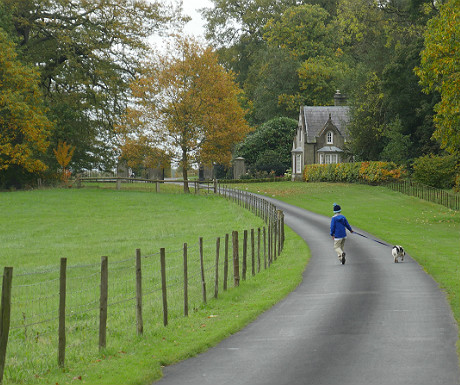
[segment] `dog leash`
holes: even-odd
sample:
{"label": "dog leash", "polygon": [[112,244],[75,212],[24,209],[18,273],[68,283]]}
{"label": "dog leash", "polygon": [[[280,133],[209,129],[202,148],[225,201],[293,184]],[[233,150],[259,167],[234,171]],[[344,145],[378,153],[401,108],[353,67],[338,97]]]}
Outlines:
{"label": "dog leash", "polygon": [[375,239],[370,238],[362,234],[355,231],[353,233],[365,238],[366,238],[373,241],[383,245],[385,246],[392,247],[394,246],[388,244]]}

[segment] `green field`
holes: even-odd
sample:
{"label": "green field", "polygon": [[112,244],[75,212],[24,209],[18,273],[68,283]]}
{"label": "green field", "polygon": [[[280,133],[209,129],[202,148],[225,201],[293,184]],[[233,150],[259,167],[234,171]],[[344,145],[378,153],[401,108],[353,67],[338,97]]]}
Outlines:
{"label": "green field", "polygon": [[[91,384],[143,384],[161,376],[161,366],[187,357],[205,349],[239,329],[291,291],[299,282],[308,257],[308,249],[298,237],[288,231],[284,256],[269,269],[241,283],[240,289],[233,289],[231,275],[228,280],[229,290],[223,293],[221,281],[219,300],[211,300],[214,293],[213,281],[216,237],[223,237],[235,230],[239,231],[262,228],[263,221],[235,204],[213,195],[158,194],[144,191],[135,191],[129,186],[119,191],[104,188],[47,190],[7,193],[0,193],[0,241],[2,245],[0,260],[4,266],[13,266],[12,316],[4,383],[72,383],[80,379]],[[61,257],[67,257],[67,335],[66,364],[64,369],[57,368],[57,313],[59,297],[59,262]],[[107,348],[98,352],[98,324],[99,276],[101,255],[109,257],[109,303]],[[144,286],[144,336],[136,335],[134,250],[141,248]],[[160,281],[159,249],[164,247],[166,251],[168,287],[169,326],[163,327]],[[188,243],[190,317],[183,317],[181,274],[183,270],[183,243]],[[205,256],[208,303],[204,305],[202,299],[198,241],[203,236]]]}
{"label": "green field", "polygon": [[[173,308],[169,326],[163,327],[160,307],[161,295],[154,286],[145,295],[144,336],[136,336],[135,303],[124,299],[131,297],[134,285],[133,257],[137,248],[142,250],[146,285],[158,284],[158,251],[161,246],[166,248],[168,262],[172,269],[179,269],[182,257],[182,243],[189,243],[191,260],[196,260],[198,237],[203,237],[208,261],[213,259],[215,239],[233,231],[262,227],[263,221],[233,203],[212,195],[190,195],[133,191],[134,186],[117,191],[101,188],[75,190],[47,190],[24,192],[0,193],[0,262],[14,267],[13,290],[13,317],[4,383],[48,384],[84,382],[90,384],[146,384],[161,376],[161,366],[189,357],[211,346],[242,327],[282,298],[297,286],[309,255],[307,246],[287,228],[285,250],[275,264],[233,289],[230,279],[227,293],[220,290],[219,299],[202,304],[198,278],[191,286],[191,310],[188,318],[181,315],[180,290],[171,290]],[[379,187],[359,185],[280,182],[276,183],[237,185],[244,190],[248,189],[330,216],[333,201],[341,204],[344,213],[355,228],[361,228],[391,243],[401,243],[446,292],[456,318],[460,322],[460,262],[459,253],[460,213]],[[68,257],[70,294],[68,301],[71,309],[68,322],[68,338],[65,369],[57,368],[57,340],[55,312],[58,289],[57,272],[60,257]],[[108,292],[120,296],[120,301],[115,300],[109,314],[107,349],[98,352],[97,330],[98,272],[102,255],[108,255],[114,278]],[[31,307],[39,323],[35,324],[25,309]],[[168,277],[174,280],[174,270],[169,270]],[[50,317],[52,321],[40,323]]]}

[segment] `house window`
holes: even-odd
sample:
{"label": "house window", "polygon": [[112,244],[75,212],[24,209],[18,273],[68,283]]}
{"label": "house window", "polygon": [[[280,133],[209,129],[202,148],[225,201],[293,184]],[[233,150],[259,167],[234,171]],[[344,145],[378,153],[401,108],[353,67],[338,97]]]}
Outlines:
{"label": "house window", "polygon": [[325,157],[325,164],[334,164],[338,163],[338,158],[337,154],[326,154]]}
{"label": "house window", "polygon": [[295,158],[296,162],[295,163],[295,168],[294,173],[300,173],[302,172],[301,167],[301,155],[299,154],[300,155],[296,155]]}
{"label": "house window", "polygon": [[327,134],[327,144],[333,144],[333,132],[331,131],[330,130]]}

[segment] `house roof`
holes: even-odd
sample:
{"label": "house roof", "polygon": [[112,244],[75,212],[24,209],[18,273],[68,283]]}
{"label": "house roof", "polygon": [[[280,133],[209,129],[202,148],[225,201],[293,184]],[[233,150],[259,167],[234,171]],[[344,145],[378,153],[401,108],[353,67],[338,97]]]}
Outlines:
{"label": "house roof", "polygon": [[333,124],[346,139],[348,138],[348,130],[346,129],[346,125],[349,121],[349,106],[302,106],[302,119],[301,123],[305,130],[307,142],[311,143],[316,141],[316,138],[324,128],[330,117]]}
{"label": "house roof", "polygon": [[318,152],[332,153],[343,152],[343,150],[335,146],[325,146],[318,150]]}

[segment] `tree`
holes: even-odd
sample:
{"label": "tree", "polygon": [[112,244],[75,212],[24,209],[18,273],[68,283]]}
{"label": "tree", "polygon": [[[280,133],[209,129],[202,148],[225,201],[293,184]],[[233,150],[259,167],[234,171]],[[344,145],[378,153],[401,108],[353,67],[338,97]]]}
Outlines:
{"label": "tree", "polygon": [[[280,98],[281,95],[295,95],[299,87],[297,69],[301,60],[290,53],[288,49],[280,46],[275,43],[269,45],[263,34],[270,31],[271,26],[277,25],[285,11],[295,4],[301,5],[313,1],[271,0],[213,0],[214,8],[203,8],[202,14],[207,21],[206,26],[207,30],[206,37],[218,48],[219,58],[224,65],[236,73],[236,79],[245,92],[250,110],[249,121],[254,124],[260,124],[280,115],[290,116],[298,110],[298,105],[293,109],[289,98]],[[279,30],[279,34],[274,39],[281,38],[283,31]],[[332,6],[331,1],[326,0],[322,3]]]}
{"label": "tree", "polygon": [[384,95],[383,102],[384,107],[388,112],[388,121],[397,116],[400,120],[401,129],[400,134],[410,136],[412,143],[410,147],[410,151],[406,153],[406,160],[416,158],[425,154],[439,152],[439,144],[432,137],[435,127],[433,120],[433,107],[439,100],[438,93],[428,94],[423,93],[417,76],[413,69],[420,64],[420,52],[422,48],[422,39],[415,38],[396,48],[393,56],[382,73],[382,91]]}
{"label": "tree", "polygon": [[66,168],[69,164],[75,151],[75,147],[73,147],[65,142],[59,142],[57,149],[53,150],[57,160],[62,169],[62,180],[66,183],[70,177],[70,173]]}
{"label": "tree", "polygon": [[298,112],[299,105],[329,105],[342,75],[342,69],[338,63],[334,48],[335,42],[334,38],[335,34],[333,26],[329,21],[329,13],[318,5],[305,4],[287,8],[277,22],[273,19],[268,22],[265,28],[264,38],[270,47],[279,47],[287,51],[292,57],[297,59],[296,73],[293,77],[297,80],[297,88],[288,93],[278,88],[279,92],[275,100],[287,110]]}
{"label": "tree", "polygon": [[[173,159],[180,162],[184,180],[188,181],[188,169],[193,163],[208,164],[216,163],[227,164],[231,161],[231,151],[234,144],[239,142],[251,130],[244,118],[245,112],[238,102],[241,92],[234,82],[234,75],[226,71],[218,62],[216,53],[209,47],[205,48],[189,37],[177,37],[165,55],[159,55],[157,60],[146,64],[145,71],[133,84],[133,93],[137,99],[137,106],[128,111],[126,123],[122,129],[125,138],[128,137],[148,140],[152,144],[169,151]],[[184,183],[184,191],[188,192],[188,183]]]}
{"label": "tree", "polygon": [[305,4],[307,5],[294,6],[286,9],[281,16],[279,20],[271,19],[266,23],[264,37],[268,44],[285,48],[294,56],[304,60],[316,56],[330,56],[333,52],[332,46],[333,41],[332,26],[328,23],[329,13],[318,5]]}
{"label": "tree", "polygon": [[384,147],[380,156],[381,160],[389,162],[393,162],[400,165],[406,163],[408,159],[408,153],[409,155],[412,144],[410,139],[410,135],[404,135],[401,121],[398,117],[387,125],[384,135],[387,139],[387,143],[385,147]]}
{"label": "tree", "polygon": [[1,87],[0,96],[0,185],[7,187],[12,186],[19,187],[29,179],[33,173],[42,173],[47,167],[41,158],[49,146],[49,137],[53,128],[52,123],[46,118],[38,83],[38,77],[35,71],[19,62],[13,43],[9,39],[6,33],[0,27],[0,83]]}
{"label": "tree", "polygon": [[[93,0],[2,0],[4,9],[11,17],[11,24],[19,46],[20,60],[35,66],[40,70],[40,82],[50,118],[56,121],[56,129],[51,140],[54,149],[60,140],[69,142],[77,147],[72,161],[76,168],[89,168],[97,166],[108,166],[113,158],[114,127],[129,101],[129,86],[149,45],[147,40],[152,34],[164,32],[172,24],[180,23],[182,19],[179,15],[180,5],[175,8],[160,0]],[[50,148],[46,161],[53,166],[58,166]]]}
{"label": "tree", "polygon": [[[295,119],[283,118],[275,118],[263,124],[250,134],[246,138],[238,147],[236,151],[238,155],[244,157],[249,166],[258,170],[269,171],[274,170],[279,175],[285,172],[291,165],[291,157],[292,143],[297,127],[297,122]],[[277,170],[272,169],[275,160]]]}
{"label": "tree", "polygon": [[348,126],[351,138],[350,143],[348,144],[350,152],[360,161],[378,160],[384,145],[383,140],[384,134],[385,112],[382,107],[383,99],[383,94],[381,91],[381,81],[375,73],[373,73],[357,94],[360,94],[355,99],[354,104],[351,109],[351,120]]}
{"label": "tree", "polygon": [[274,118],[281,116],[285,116],[295,118],[298,113],[298,105],[292,106],[284,95],[291,95],[296,94],[299,88],[299,78],[297,72],[300,64],[298,59],[293,56],[285,49],[274,47],[267,47],[267,49],[257,52],[249,71],[249,75],[244,83],[245,93],[251,102],[252,110],[250,122],[255,125],[264,123]]}
{"label": "tree", "polygon": [[449,0],[441,6],[439,14],[430,20],[425,34],[425,47],[421,54],[421,66],[416,70],[425,92],[440,92],[441,100],[435,107],[436,114],[435,118],[436,129],[433,135],[440,143],[442,148],[459,158],[460,153],[460,41],[458,37],[460,33],[460,9],[458,0]]}

